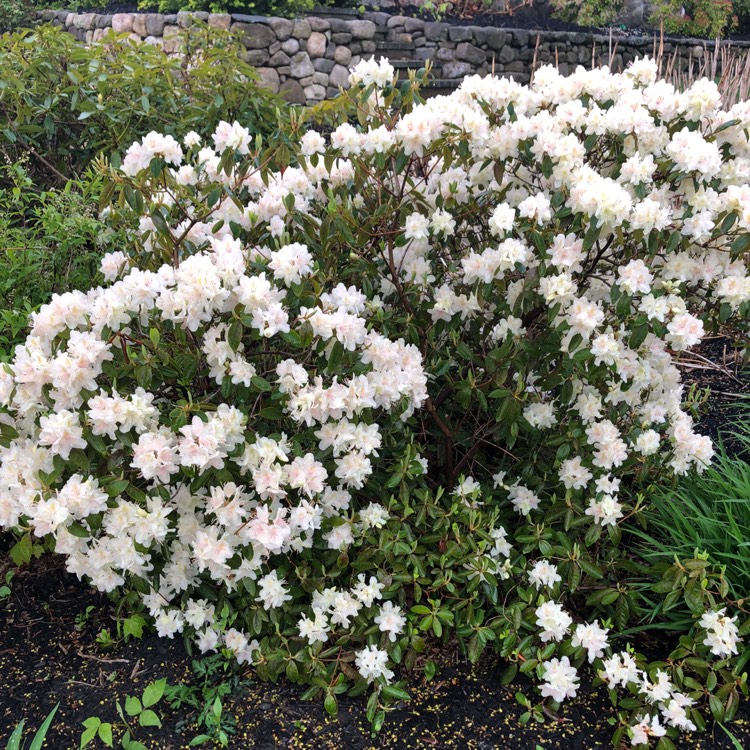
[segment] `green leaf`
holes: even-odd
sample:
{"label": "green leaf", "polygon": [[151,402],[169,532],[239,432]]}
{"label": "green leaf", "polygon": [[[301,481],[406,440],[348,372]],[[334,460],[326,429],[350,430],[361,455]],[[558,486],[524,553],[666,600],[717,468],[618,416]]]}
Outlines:
{"label": "green leaf", "polygon": [[227,341],[229,345],[234,352],[237,352],[242,341],[243,333],[243,326],[240,320],[234,319],[230,324],[227,335]]}
{"label": "green leaf", "polygon": [[81,750],[93,740],[97,735],[97,731],[101,720],[96,717],[92,717],[83,722],[86,727],[88,722],[97,722],[91,726],[90,726],[81,734],[79,750]]}
{"label": "green leaf", "polygon": [[120,479],[110,482],[107,486],[107,492],[110,497],[115,497],[125,491],[129,485],[129,481],[126,479]]}
{"label": "green leaf", "polygon": [[[123,621],[123,633],[125,637],[133,637],[137,639],[141,639],[143,634],[143,628],[145,624],[145,619],[139,615],[135,614],[127,618]],[[146,692],[152,686],[148,686],[144,692],[144,706],[153,705],[152,703],[146,703],[145,698]]]}
{"label": "green leaf", "polygon": [[381,693],[386,696],[395,700],[404,701],[409,701],[411,697],[408,692],[400,688],[390,685],[386,685],[381,688]]}
{"label": "green leaf", "polygon": [[144,727],[150,726],[161,727],[161,721],[157,714],[151,709],[146,709],[140,713],[139,718],[139,724]]}
{"label": "green leaf", "polygon": [[111,723],[102,723],[99,727],[98,731],[98,735],[100,739],[105,745],[109,747],[113,747],[113,738],[112,727]]}
{"label": "green leaf", "polygon": [[277,421],[283,419],[284,415],[282,410],[277,407],[270,406],[268,407],[263,407],[258,414],[259,417],[272,421]]}
{"label": "green leaf", "polygon": [[66,530],[72,535],[79,538],[89,538],[91,535],[89,531],[78,522],[74,522],[66,527]]}
{"label": "green leaf", "polygon": [[137,697],[131,696],[127,696],[125,699],[125,710],[129,716],[134,716],[138,714],[142,711],[142,706],[141,702]]}
{"label": "green leaf", "polygon": [[730,248],[732,254],[742,254],[750,250],[750,233],[743,233],[735,239]]}
{"label": "green leaf", "polygon": [[52,710],[46,718],[36,733],[32,742],[28,750],[41,750],[51,723],[59,707],[59,702]]}
{"label": "green leaf", "polygon": [[13,732],[8,742],[6,750],[20,750],[20,746],[21,738],[25,724],[25,720],[21,720]]}
{"label": "green leaf", "polygon": [[143,691],[142,702],[144,708],[150,707],[156,704],[162,698],[167,684],[167,678],[163,678],[148,685]]}
{"label": "green leaf", "polygon": [[262,392],[268,392],[272,390],[271,384],[264,378],[256,375],[252,377],[251,383],[256,389]]}
{"label": "green leaf", "polygon": [[336,698],[334,694],[329,692],[326,697],[324,701],[324,708],[327,713],[332,716],[336,716],[338,712],[338,706]]}
{"label": "green leaf", "polygon": [[9,554],[16,566],[21,566],[29,562],[32,556],[32,547],[33,547],[30,533],[26,533],[18,540],[10,550]]}

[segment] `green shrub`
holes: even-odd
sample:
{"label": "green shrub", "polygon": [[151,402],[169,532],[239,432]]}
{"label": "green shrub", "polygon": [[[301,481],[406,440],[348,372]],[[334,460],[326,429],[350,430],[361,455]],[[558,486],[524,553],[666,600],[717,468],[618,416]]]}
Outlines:
{"label": "green shrub", "polygon": [[564,20],[577,23],[584,26],[598,27],[607,25],[613,22],[622,8],[623,4],[622,0],[550,0],[556,16]]}
{"label": "green shrub", "polygon": [[656,27],[660,27],[662,22],[665,33],[712,38],[723,37],[735,28],[737,21],[732,0],[657,0],[652,7],[652,13],[649,19],[650,24]]}
{"label": "green shrub", "polygon": [[101,247],[113,233],[102,224],[95,213],[95,199],[99,192],[99,180],[68,181],[61,188],[42,191],[36,189],[23,163],[0,169],[0,182],[8,187],[0,188],[0,334],[0,359],[7,359],[14,347],[23,340],[29,313],[48,300],[54,292],[61,293],[75,288],[88,289],[97,274]]}
{"label": "green shrub", "polygon": [[252,13],[271,16],[295,17],[321,5],[328,5],[334,3],[318,2],[314,0],[139,0],[139,8],[146,10],[156,8],[160,12],[167,13],[176,12],[182,10],[207,11],[217,13]]}
{"label": "green shrub", "polygon": [[0,0],[0,33],[10,31],[18,27],[25,22],[29,15],[30,9],[30,4],[21,0]]}
{"label": "green shrub", "polygon": [[203,134],[211,132],[222,119],[248,122],[254,134],[268,135],[277,125],[281,100],[256,84],[256,73],[239,56],[244,49],[230,32],[195,26],[183,36],[184,56],[169,56],[158,47],[110,34],[105,43],[83,46],[66,33],[49,25],[8,35],[0,40],[0,112],[4,124],[0,128],[0,163],[11,164],[29,156],[28,173],[41,188],[63,183],[69,178],[80,177],[97,154],[119,152],[151,130],[183,133],[193,129]]}

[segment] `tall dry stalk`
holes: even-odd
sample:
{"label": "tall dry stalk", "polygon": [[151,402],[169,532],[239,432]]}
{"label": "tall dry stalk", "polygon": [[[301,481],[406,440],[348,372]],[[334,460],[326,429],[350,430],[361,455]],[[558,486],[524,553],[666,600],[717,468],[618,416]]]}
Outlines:
{"label": "tall dry stalk", "polygon": [[[750,49],[742,49],[732,48],[731,42],[722,43],[717,39],[713,45],[704,44],[702,56],[694,56],[691,50],[687,58],[687,65],[683,64],[684,56],[682,50],[676,50],[669,55],[664,55],[663,28],[660,41],[655,57],[660,76],[671,82],[680,91],[690,87],[696,80],[705,77],[717,82],[723,105],[728,107],[740,101],[747,100],[750,95]],[[657,50],[655,38],[654,49]]]}

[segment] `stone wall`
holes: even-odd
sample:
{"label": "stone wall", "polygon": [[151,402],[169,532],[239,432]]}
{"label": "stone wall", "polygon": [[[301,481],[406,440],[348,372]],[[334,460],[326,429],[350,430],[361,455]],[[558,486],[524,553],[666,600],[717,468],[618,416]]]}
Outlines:
{"label": "stone wall", "polygon": [[[81,41],[98,42],[111,30],[161,46],[168,52],[178,52],[180,31],[190,26],[192,17],[207,22],[209,26],[238,31],[246,49],[245,60],[257,68],[263,84],[293,103],[313,103],[336,95],[340,86],[347,86],[348,68],[364,57],[388,57],[402,78],[411,70],[420,68],[428,58],[432,61],[435,79],[428,94],[445,93],[458,86],[465,75],[484,74],[512,75],[519,82],[528,83],[533,66],[553,62],[566,74],[578,65],[609,64],[617,71],[634,59],[655,53],[655,38],[626,36],[612,37],[587,33],[458,26],[372,11],[357,14],[345,11],[294,20],[234,14],[180,13],[171,15],[130,13],[107,15],[49,10],[38,13],[38,19],[60,25]],[[663,54],[679,56],[677,67],[698,66],[706,53],[706,43],[696,39],[665,40]],[[735,42],[732,46],[747,49],[750,43]]]}

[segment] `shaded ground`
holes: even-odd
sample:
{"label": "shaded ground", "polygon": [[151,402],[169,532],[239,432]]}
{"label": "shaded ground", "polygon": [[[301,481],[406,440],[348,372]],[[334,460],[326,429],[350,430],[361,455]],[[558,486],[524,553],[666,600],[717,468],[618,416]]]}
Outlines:
{"label": "shaded ground", "polygon": [[744,363],[740,346],[744,342],[732,342],[729,338],[720,335],[706,339],[692,352],[686,353],[682,359],[684,363],[680,368],[687,388],[694,384],[700,388],[710,388],[710,394],[703,413],[698,424],[698,431],[711,437],[715,443],[718,439],[720,434],[729,452],[739,456],[743,454],[743,446],[731,439],[731,423],[738,420],[747,421],[750,417],[750,381],[747,372],[743,372]]}
{"label": "shaded ground", "polygon": [[[237,717],[237,729],[228,747],[239,750],[368,750],[378,748],[401,750],[583,750],[609,747],[612,728],[606,720],[613,715],[606,695],[602,690],[585,692],[564,708],[562,722],[522,727],[517,720],[522,712],[513,695],[524,686],[500,686],[501,665],[489,660],[473,671],[461,663],[448,666],[431,682],[415,681],[412,687],[413,700],[392,710],[379,737],[371,738],[363,698],[341,699],[338,719],[327,718],[320,703],[300,701],[301,689],[283,680],[277,685],[254,682],[250,672],[224,709]],[[4,747],[13,726],[23,717],[34,728],[58,701],[61,706],[45,746],[46,750],[77,750],[84,719],[95,715],[106,721],[116,721],[115,700],[140,693],[148,683],[166,676],[171,684],[195,682],[190,669],[191,660],[179,641],[167,641],[150,634],[110,653],[99,650],[94,638],[103,626],[114,630],[112,604],[63,571],[60,558],[44,558],[31,564],[11,580],[12,594],[0,603],[0,747]],[[156,706],[164,727],[138,730],[137,738],[152,750],[186,750],[198,731],[186,710],[173,710],[162,703]],[[732,750],[732,742],[719,727],[704,735],[684,738],[677,744],[680,750]],[[750,705],[744,704],[731,728],[743,747],[750,747]],[[7,563],[8,536],[0,537],[0,572]],[[93,607],[83,623],[81,616]]]}

